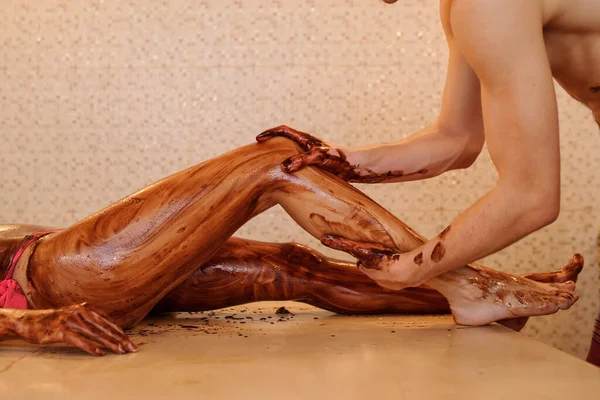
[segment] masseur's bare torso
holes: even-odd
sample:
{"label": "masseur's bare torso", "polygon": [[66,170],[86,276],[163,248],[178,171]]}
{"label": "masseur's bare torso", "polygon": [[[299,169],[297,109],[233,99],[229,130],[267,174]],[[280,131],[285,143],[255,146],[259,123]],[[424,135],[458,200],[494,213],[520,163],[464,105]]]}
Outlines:
{"label": "masseur's bare torso", "polygon": [[[544,39],[548,58],[554,78],[570,95],[592,110],[597,121],[600,121],[600,0],[543,0],[544,7],[542,19],[543,23]],[[451,21],[449,13],[451,0],[441,0],[442,18],[447,22]]]}

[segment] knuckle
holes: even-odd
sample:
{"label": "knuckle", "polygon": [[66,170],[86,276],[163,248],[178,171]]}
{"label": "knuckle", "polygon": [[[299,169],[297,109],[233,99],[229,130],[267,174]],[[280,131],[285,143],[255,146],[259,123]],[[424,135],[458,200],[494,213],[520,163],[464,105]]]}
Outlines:
{"label": "knuckle", "polygon": [[291,128],[286,125],[280,125],[273,129],[272,130],[272,131],[282,133],[289,133],[291,130]]}

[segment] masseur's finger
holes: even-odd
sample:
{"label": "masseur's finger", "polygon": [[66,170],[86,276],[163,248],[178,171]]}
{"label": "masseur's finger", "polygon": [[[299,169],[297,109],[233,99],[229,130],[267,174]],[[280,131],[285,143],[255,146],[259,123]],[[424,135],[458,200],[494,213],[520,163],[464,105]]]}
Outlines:
{"label": "masseur's finger", "polygon": [[362,242],[356,241],[333,235],[324,235],[321,239],[321,243],[328,247],[348,253],[359,259],[369,258],[375,253],[381,255],[392,256],[396,253],[392,250],[380,244],[376,243]]}
{"label": "masseur's finger", "polygon": [[305,151],[309,151],[312,147],[324,145],[323,141],[312,135],[294,129],[283,125],[264,131],[255,138],[259,142],[263,142],[274,137],[284,137],[292,140],[299,144]]}
{"label": "masseur's finger", "polygon": [[342,251],[350,254],[358,258],[359,254],[358,251],[361,251],[365,256],[366,254],[363,247],[359,246],[358,242],[333,235],[324,235],[321,239],[321,243],[326,246],[336,250]]}
{"label": "masseur's finger", "polygon": [[309,151],[305,153],[295,155],[287,159],[282,162],[282,167],[285,172],[292,173],[308,166],[316,166],[333,173],[337,174],[348,168],[348,163],[340,157],[330,153],[331,149],[328,147],[314,147]]}
{"label": "masseur's finger", "polygon": [[398,260],[400,255],[394,251],[380,244],[374,243],[359,242],[332,235],[326,235],[321,238],[322,244],[329,247],[349,253],[360,261],[358,265],[360,267],[379,270],[388,268],[389,260]]}
{"label": "masseur's finger", "polygon": [[290,173],[295,172],[305,167],[313,165],[316,166],[321,166],[327,161],[328,157],[327,153],[324,151],[312,151],[316,149],[314,149],[309,152],[295,155],[287,159],[282,162],[282,167],[286,172]]}

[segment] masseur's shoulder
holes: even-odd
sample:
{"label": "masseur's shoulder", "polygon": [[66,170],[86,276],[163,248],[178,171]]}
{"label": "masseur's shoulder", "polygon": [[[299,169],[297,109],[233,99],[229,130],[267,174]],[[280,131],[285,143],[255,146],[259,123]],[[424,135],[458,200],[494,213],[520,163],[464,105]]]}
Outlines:
{"label": "masseur's shoulder", "polygon": [[[520,0],[440,0],[440,15],[442,23],[447,34],[453,31],[452,24],[458,21],[462,24],[467,23],[472,23],[482,29],[488,27],[493,30],[494,27],[506,25],[506,27],[514,28],[513,24],[515,15],[534,15],[543,17],[544,5],[544,0],[530,0],[526,1]],[[485,24],[481,23],[485,20]]]}
{"label": "masseur's shoulder", "polygon": [[442,0],[446,23],[449,27],[444,29],[451,32],[453,42],[457,51],[461,53],[483,81],[485,77],[495,79],[501,77],[504,82],[508,79],[515,62],[519,61],[522,67],[524,63],[534,65],[528,61],[531,54],[545,55],[543,40],[543,17],[544,5],[543,0]]}

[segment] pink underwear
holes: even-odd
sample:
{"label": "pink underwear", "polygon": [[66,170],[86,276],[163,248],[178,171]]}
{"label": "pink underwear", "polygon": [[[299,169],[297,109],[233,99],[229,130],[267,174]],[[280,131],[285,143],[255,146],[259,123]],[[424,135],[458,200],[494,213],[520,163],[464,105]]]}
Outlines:
{"label": "pink underwear", "polygon": [[0,281],[0,308],[24,309],[28,309],[28,304],[27,299],[21,287],[16,281],[12,279],[15,267],[21,256],[28,247],[42,237],[51,233],[57,232],[60,230],[50,230],[35,233],[26,237],[26,239],[12,258],[11,264],[7,274],[4,280]]}

